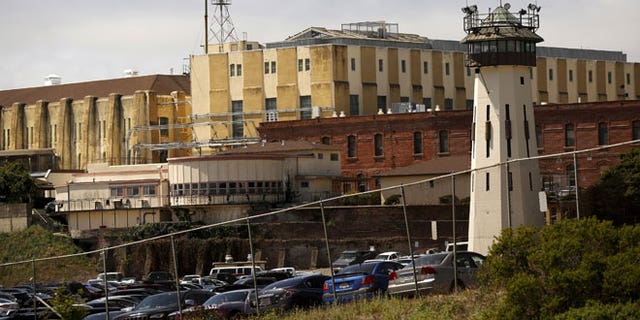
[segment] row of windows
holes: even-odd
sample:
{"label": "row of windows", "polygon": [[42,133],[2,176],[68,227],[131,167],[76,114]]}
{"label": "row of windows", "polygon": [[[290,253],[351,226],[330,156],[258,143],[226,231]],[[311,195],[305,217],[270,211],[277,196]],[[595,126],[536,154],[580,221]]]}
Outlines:
{"label": "row of windows", "polygon": [[[309,57],[305,59],[298,59],[298,70],[299,72],[306,71],[310,71],[311,66]],[[304,69],[303,67],[304,65]]]}
{"label": "row of windows", "polygon": [[534,53],[536,50],[536,44],[532,42],[509,40],[499,40],[495,41],[485,41],[481,42],[469,43],[468,50],[470,54],[493,53]]}
{"label": "row of windows", "polygon": [[[378,59],[378,69],[379,73],[384,71],[384,60],[382,59]],[[407,70],[406,65],[406,60],[401,60],[400,62],[401,72],[406,74]],[[428,75],[429,71],[429,64],[426,60],[423,63],[423,73]],[[355,58],[351,58],[351,69],[352,71],[356,71],[356,60]],[[450,63],[446,62],[445,65],[445,73],[446,75],[450,75]],[[467,68],[467,76],[471,76],[470,68]]]}
{"label": "row of windows", "polygon": [[[444,154],[449,153],[449,132],[446,130],[440,130],[438,133],[438,153]],[[413,132],[413,154],[418,155],[423,154],[423,132]],[[349,135],[347,138],[347,158],[357,158],[357,139],[356,135]],[[373,143],[374,145],[374,156],[379,157],[384,156],[383,139],[383,135],[379,133],[374,135]],[[322,137],[322,144],[330,144],[330,137]]]}
{"label": "row of windows", "polygon": [[245,181],[243,182],[217,182],[195,183],[173,184],[171,186],[171,195],[174,196],[214,195],[253,194],[276,193],[283,193],[283,185],[281,181]]}
{"label": "row of windows", "polygon": [[111,197],[129,197],[152,196],[156,196],[156,185],[138,185],[136,186],[114,186],[110,187],[110,191]]}
{"label": "row of windows", "polygon": [[[612,84],[613,79],[613,75],[611,71],[607,71],[607,80],[608,84]],[[589,84],[593,82],[593,72],[592,70],[588,70],[587,76]],[[549,67],[548,72],[549,80],[552,81],[554,80],[554,69],[550,68]],[[573,70],[569,69],[568,72],[569,82],[573,82],[574,80],[574,74]],[[626,73],[626,85],[631,85],[631,75],[630,73]]]}

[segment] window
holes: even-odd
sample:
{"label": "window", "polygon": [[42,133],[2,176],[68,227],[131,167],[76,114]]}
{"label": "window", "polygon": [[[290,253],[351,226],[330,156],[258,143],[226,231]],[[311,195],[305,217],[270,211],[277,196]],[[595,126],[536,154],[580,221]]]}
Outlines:
{"label": "window", "polygon": [[382,59],[379,59],[378,62],[378,70],[379,72],[383,72],[383,68],[384,64]]}
{"label": "window", "polygon": [[322,153],[318,153],[317,155],[317,159],[321,160],[324,159],[324,154]]}
{"label": "window", "polygon": [[589,70],[588,73],[588,82],[591,82],[589,83],[593,82],[593,74],[592,70]]}
{"label": "window", "polygon": [[303,59],[298,59],[298,71],[301,72],[303,71]]}
{"label": "window", "polygon": [[608,127],[607,123],[603,122],[598,123],[598,144],[601,145],[607,145],[608,143]]}
{"label": "window", "polygon": [[264,72],[265,74],[269,74],[270,70],[269,72],[269,62],[264,62]]}
{"label": "window", "polygon": [[573,70],[569,70],[569,81],[572,82],[573,82]]}
{"label": "window", "polygon": [[446,130],[440,130],[439,133],[439,153],[448,153],[449,151],[449,146],[448,131]]}
{"label": "window", "polygon": [[490,190],[490,174],[491,173],[487,172],[485,174],[485,180],[486,178],[485,185],[485,190],[488,191]]}
{"label": "window", "polygon": [[330,161],[339,161],[339,154],[337,153],[331,153],[330,156]]}
{"label": "window", "polygon": [[310,69],[310,60],[311,59],[307,58],[305,60],[305,71],[309,71]]}
{"label": "window", "polygon": [[575,133],[573,124],[566,124],[565,127],[565,146],[569,147],[574,146],[575,146]]}
{"label": "window", "polygon": [[169,128],[168,130],[169,119],[166,117],[160,117],[158,118],[159,122],[160,127],[161,125],[160,131],[160,135],[164,137],[168,137],[169,135]]}
{"label": "window", "polygon": [[637,140],[640,139],[640,121],[637,120],[632,122],[632,138],[633,140]]}
{"label": "window", "polygon": [[271,73],[274,74],[276,73],[276,61],[271,61]]}
{"label": "window", "polygon": [[235,64],[231,64],[229,68],[230,76],[231,77],[235,76]]}
{"label": "window", "polygon": [[423,72],[424,74],[428,74],[428,70],[429,70],[428,66],[428,62],[426,61],[424,62],[423,63]]}
{"label": "window", "polygon": [[380,111],[381,109],[383,113],[386,113],[387,111],[387,107],[386,96],[377,96],[377,106]]}
{"label": "window", "polygon": [[356,60],[355,58],[352,58],[350,59],[351,71],[356,71]]}
{"label": "window", "polygon": [[356,151],[357,153],[356,146],[356,137],[353,135],[349,135],[347,141],[348,152],[347,156],[350,158],[352,158],[356,157]]}
{"label": "window", "polygon": [[311,96],[300,96],[300,120],[311,119],[312,117]]}
{"label": "window", "polygon": [[382,156],[383,154],[383,138],[382,134],[375,134],[374,137],[374,155],[377,156]]}
{"label": "window", "polygon": [[509,191],[513,191],[513,176],[512,172],[508,172],[508,189]]}
{"label": "window", "polygon": [[129,197],[136,197],[140,195],[140,190],[139,186],[134,186],[132,187],[127,187],[127,191],[126,195]]}
{"label": "window", "polygon": [[355,116],[359,115],[359,95],[350,95],[350,116]]}
{"label": "window", "polygon": [[410,102],[410,98],[408,97],[400,97],[400,102],[403,103],[408,103]]}
{"label": "window", "polygon": [[401,60],[401,71],[402,73],[406,73],[406,62],[405,60]]}
{"label": "window", "polygon": [[143,190],[143,195],[148,196],[157,194],[156,193],[156,187],[151,185],[145,185],[147,186],[142,186]]}
{"label": "window", "polygon": [[414,132],[413,137],[413,153],[416,154],[422,154],[423,152],[423,145],[422,132]]}
{"label": "window", "polygon": [[325,136],[321,138],[321,143],[324,145],[329,145],[331,144],[331,140],[330,137]]}
{"label": "window", "polygon": [[309,188],[309,182],[307,181],[301,181],[300,186],[302,188]]}
{"label": "window", "polygon": [[632,74],[628,73],[626,75],[626,83],[627,85],[631,85],[631,75]]}
{"label": "window", "polygon": [[237,76],[241,76],[242,74],[242,66],[241,64],[237,64],[236,67],[236,74]]}
{"label": "window", "polygon": [[365,192],[366,190],[366,180],[364,175],[362,174],[358,174],[356,178],[357,180],[358,193],[359,192]]}
{"label": "window", "polygon": [[445,63],[445,73],[447,76],[450,75],[450,65],[447,61],[447,63]]}
{"label": "window", "polygon": [[242,138],[244,135],[244,130],[243,107],[243,100],[237,101],[232,101],[232,137],[237,138]]}
{"label": "window", "polygon": [[607,74],[608,84],[611,84],[612,82],[612,73],[609,71]]}
{"label": "window", "polygon": [[573,164],[570,164],[566,166],[566,176],[568,184],[568,186],[574,186],[576,185],[575,176],[575,170]]}
{"label": "window", "polygon": [[447,98],[445,98],[444,101],[445,110],[453,110],[453,99]]}
{"label": "window", "polygon": [[277,102],[277,98],[266,98],[265,100],[266,122],[274,122],[278,121]]}
{"label": "window", "polygon": [[122,187],[111,187],[111,196],[114,197],[120,197],[124,196],[124,188]]}
{"label": "window", "polygon": [[466,102],[466,110],[472,110],[474,105],[474,100],[470,99],[467,99]]}
{"label": "window", "polygon": [[423,103],[425,106],[425,108],[431,108],[432,106],[432,99],[429,97],[424,97],[423,99]]}
{"label": "window", "polygon": [[542,148],[543,147],[542,142],[542,128],[540,125],[536,125],[535,129],[536,131],[536,141],[538,148]]}
{"label": "window", "polygon": [[554,75],[553,70],[554,69],[549,69],[548,72],[549,76],[549,80],[552,81],[553,79],[553,73]]}

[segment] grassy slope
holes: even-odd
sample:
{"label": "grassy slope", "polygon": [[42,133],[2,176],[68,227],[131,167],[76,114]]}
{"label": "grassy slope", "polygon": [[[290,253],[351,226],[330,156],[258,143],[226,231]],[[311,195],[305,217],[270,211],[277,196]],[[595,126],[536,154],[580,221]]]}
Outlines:
{"label": "grassy slope", "polygon": [[[71,239],[63,236],[54,235],[38,226],[34,226],[24,231],[7,234],[0,234],[0,264],[10,262],[21,261],[82,252],[79,248],[74,245]],[[96,275],[96,268],[88,257],[76,257],[72,258],[36,262],[36,282],[57,282],[67,280],[73,280],[84,281]],[[7,286],[29,283],[33,273],[31,263],[5,267],[0,266],[0,285]]]}
{"label": "grassy slope", "polygon": [[495,310],[501,296],[496,293],[488,293],[477,290],[468,290],[456,294],[448,295],[437,295],[424,297],[416,299],[382,299],[366,302],[359,302],[345,305],[319,308],[314,310],[299,311],[283,315],[273,313],[254,318],[261,320],[336,320],[350,320],[354,319],[359,320],[432,319],[436,320],[465,319],[497,319],[496,315],[491,312]]}

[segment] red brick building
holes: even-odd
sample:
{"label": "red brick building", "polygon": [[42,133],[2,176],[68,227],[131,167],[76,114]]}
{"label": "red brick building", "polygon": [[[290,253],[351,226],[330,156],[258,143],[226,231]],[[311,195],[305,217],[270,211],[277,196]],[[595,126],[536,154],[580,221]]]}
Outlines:
{"label": "red brick building", "polygon": [[[380,174],[422,161],[452,156],[469,155],[472,123],[472,111],[447,111],[330,118],[262,123],[258,129],[264,140],[304,140],[338,146],[342,149],[342,171],[344,178],[343,191],[372,189],[378,187]],[[540,155],[546,155],[593,148],[633,140],[640,139],[640,100],[556,105],[540,105],[535,107],[536,126],[530,134],[536,136]],[[600,174],[618,161],[620,155],[636,145],[630,145],[577,155],[579,187],[586,187],[596,182]],[[559,187],[573,184],[573,155],[540,160],[541,174],[546,185],[554,184]]]}

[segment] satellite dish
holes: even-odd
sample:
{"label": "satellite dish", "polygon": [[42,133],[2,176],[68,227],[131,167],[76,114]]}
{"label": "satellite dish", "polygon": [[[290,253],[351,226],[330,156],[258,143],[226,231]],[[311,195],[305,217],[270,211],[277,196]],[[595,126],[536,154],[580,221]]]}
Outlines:
{"label": "satellite dish", "polygon": [[505,3],[503,6],[504,9],[509,10],[511,7],[512,6],[508,3]]}

